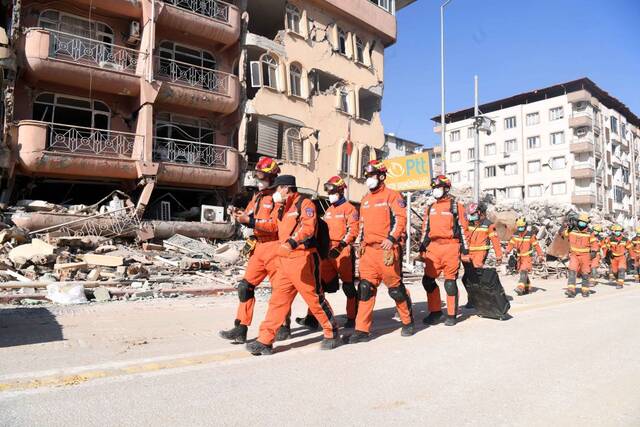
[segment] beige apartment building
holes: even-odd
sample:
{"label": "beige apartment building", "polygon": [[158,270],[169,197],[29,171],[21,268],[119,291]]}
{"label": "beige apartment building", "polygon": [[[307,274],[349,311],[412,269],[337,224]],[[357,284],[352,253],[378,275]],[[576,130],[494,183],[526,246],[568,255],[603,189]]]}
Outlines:
{"label": "beige apartment building", "polygon": [[[475,153],[473,135],[473,108],[446,114],[446,138],[444,154],[446,170],[454,185],[473,184],[474,159],[477,154],[480,158],[481,191],[493,194],[499,200],[549,200],[560,203],[571,203],[581,210],[598,209],[620,221],[637,217],[640,204],[640,119],[622,103],[587,78],[568,82],[520,94],[481,105],[480,112],[496,122],[490,135],[480,133],[480,153]],[[435,132],[440,133],[440,116],[431,118],[436,122]]]}

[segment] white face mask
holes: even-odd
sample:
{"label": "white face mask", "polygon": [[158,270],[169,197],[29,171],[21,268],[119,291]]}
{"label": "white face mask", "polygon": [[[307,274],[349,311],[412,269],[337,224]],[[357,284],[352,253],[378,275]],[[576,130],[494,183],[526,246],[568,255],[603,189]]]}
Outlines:
{"label": "white face mask", "polygon": [[258,180],[257,186],[258,184],[258,189],[261,191],[265,189],[269,186],[269,182],[265,180]]}
{"label": "white face mask", "polygon": [[279,192],[275,192],[272,196],[274,203],[282,203],[284,199],[281,193]]}
{"label": "white face mask", "polygon": [[432,191],[432,195],[437,199],[439,199],[443,197],[444,193],[444,189],[440,187],[437,188],[436,188]]}
{"label": "white face mask", "polygon": [[366,179],[366,183],[367,187],[371,190],[375,189],[379,184],[379,181],[377,177],[370,177]]}
{"label": "white face mask", "polygon": [[330,194],[329,197],[329,202],[333,204],[340,200],[340,195],[338,194]]}

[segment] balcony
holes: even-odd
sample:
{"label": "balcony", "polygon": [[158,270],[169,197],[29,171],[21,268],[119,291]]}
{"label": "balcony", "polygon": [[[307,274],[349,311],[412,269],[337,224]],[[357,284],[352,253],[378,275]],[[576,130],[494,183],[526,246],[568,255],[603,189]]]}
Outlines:
{"label": "balcony", "polygon": [[574,163],[571,170],[571,177],[575,179],[590,178],[595,178],[595,164],[592,162],[581,162],[579,163]]}
{"label": "balcony", "polygon": [[226,46],[234,44],[239,40],[241,25],[241,12],[236,6],[217,0],[164,0],[157,2],[159,7],[157,23],[161,26],[197,38],[205,42],[216,42]]}
{"label": "balcony", "polygon": [[397,35],[396,17],[382,7],[369,0],[322,0],[321,3],[325,3],[332,9],[338,9],[344,14],[349,15],[357,20],[365,26],[367,30],[379,35],[385,47],[395,43]]}
{"label": "balcony", "polygon": [[140,1],[124,0],[110,0],[106,1],[86,0],[71,0],[71,3],[75,3],[91,9],[95,13],[97,12],[102,14],[106,13],[110,15],[121,16],[132,18],[138,18],[142,17],[142,9]]}
{"label": "balcony", "polygon": [[580,111],[574,111],[569,119],[569,126],[572,128],[577,128],[586,127],[591,128],[593,121],[592,113],[588,110]]}
{"label": "balcony", "polygon": [[240,87],[238,78],[234,75],[182,62],[164,58],[156,57],[154,70],[156,78],[163,82],[160,88],[157,100],[160,103],[201,111],[228,114],[233,112],[239,107]]}
{"label": "balcony", "polygon": [[585,189],[577,188],[572,192],[571,203],[578,205],[596,205],[596,193],[594,189],[584,188]]}
{"label": "balcony", "polygon": [[141,149],[144,144],[144,136],[130,133],[60,124],[26,120],[18,123],[18,137],[16,149],[20,167],[28,174],[63,177],[81,177],[107,179],[135,179],[137,175],[135,155],[136,148]]}
{"label": "balcony", "polygon": [[215,187],[228,187],[234,184],[237,180],[239,172],[239,154],[235,148],[192,141],[156,137],[154,141],[153,154],[153,160],[160,163],[158,174],[158,183],[165,185],[185,186],[206,188]]}
{"label": "balcony", "polygon": [[32,28],[27,30],[25,38],[25,67],[30,80],[43,81],[84,89],[90,87],[97,91],[128,96],[138,96],[140,88],[139,79],[146,63],[147,54],[136,50],[54,30]]}
{"label": "balcony", "polygon": [[588,138],[575,138],[570,141],[570,153],[583,153],[588,152],[590,153],[594,151],[595,145],[592,139]]}

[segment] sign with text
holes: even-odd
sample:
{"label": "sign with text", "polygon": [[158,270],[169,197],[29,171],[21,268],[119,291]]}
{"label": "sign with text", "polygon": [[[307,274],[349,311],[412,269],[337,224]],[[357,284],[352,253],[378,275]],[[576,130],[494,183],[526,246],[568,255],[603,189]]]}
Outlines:
{"label": "sign with text", "polygon": [[412,155],[388,159],[383,161],[386,166],[388,171],[386,181],[387,186],[397,191],[427,190],[431,188],[432,171],[431,170],[431,160],[429,152],[425,152]]}

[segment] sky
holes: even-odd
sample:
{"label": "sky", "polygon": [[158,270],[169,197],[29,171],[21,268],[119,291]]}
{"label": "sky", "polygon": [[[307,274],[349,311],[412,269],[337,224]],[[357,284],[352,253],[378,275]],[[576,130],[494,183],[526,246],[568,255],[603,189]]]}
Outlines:
{"label": "sky", "polygon": [[[474,106],[473,75],[479,75],[479,104],[587,76],[603,89],[627,105],[636,115],[640,116],[640,0],[454,0],[445,8],[445,50],[446,112]],[[385,85],[382,114],[385,131],[430,147],[439,141],[430,118],[440,114],[440,0],[418,0],[398,13],[398,42],[385,51]]]}

